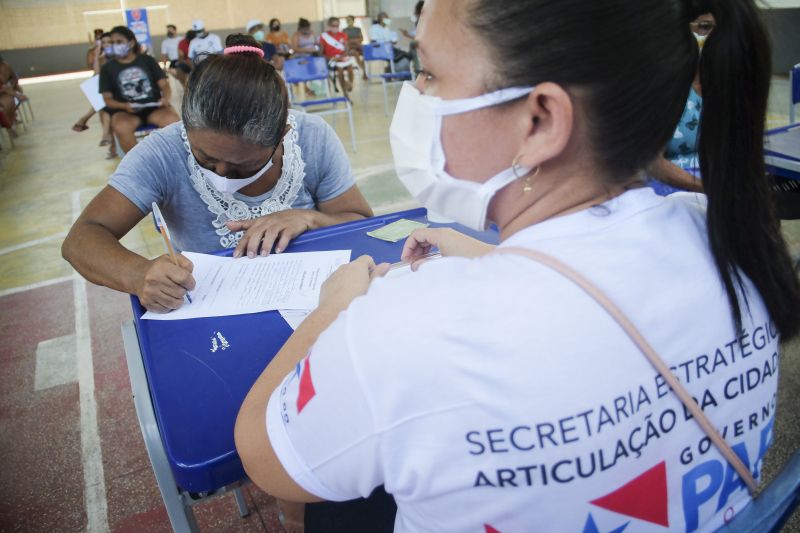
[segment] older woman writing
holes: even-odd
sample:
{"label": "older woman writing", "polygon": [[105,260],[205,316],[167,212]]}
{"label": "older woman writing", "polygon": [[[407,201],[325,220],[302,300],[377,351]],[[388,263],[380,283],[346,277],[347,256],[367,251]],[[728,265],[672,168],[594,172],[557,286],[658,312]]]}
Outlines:
{"label": "older woman writing", "polygon": [[123,247],[118,240],[149,213],[152,202],[159,204],[177,246],[184,251],[207,252],[233,248],[234,257],[284,251],[290,240],[307,230],[370,216],[372,211],[356,186],[343,147],[331,128],[321,118],[290,112],[285,85],[273,67],[264,58],[260,47],[250,36],[230,36],[225,55],[211,56],[193,70],[182,108],[183,121],[152,134],[128,153],[106,186],[85,209],[63,243],[62,254],[89,281],[138,295],[145,308],[162,313],[181,306],[186,290],[194,287],[190,262],[182,256],[177,267],[165,256],[150,260]]}

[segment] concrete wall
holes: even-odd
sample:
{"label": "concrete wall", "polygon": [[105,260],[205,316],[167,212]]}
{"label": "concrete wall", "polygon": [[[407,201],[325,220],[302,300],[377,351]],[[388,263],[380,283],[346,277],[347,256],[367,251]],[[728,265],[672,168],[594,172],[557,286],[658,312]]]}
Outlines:
{"label": "concrete wall", "polygon": [[323,19],[321,0],[128,0],[123,2],[119,0],[0,0],[0,50],[67,45],[90,41],[89,31],[94,28],[110,28],[124,23],[124,14],[118,10],[123,3],[128,9],[153,7],[147,10],[152,34],[162,34],[167,23],[175,24],[182,33],[189,29],[193,19],[199,18],[204,19],[207,29],[219,31],[231,28],[243,27],[249,19],[258,18],[265,21],[275,16],[285,22],[296,22],[300,16],[314,21]]}
{"label": "concrete wall", "polygon": [[[36,48],[28,48],[0,51],[4,59],[15,68],[20,77],[28,77],[67,72],[87,69],[86,56],[89,46],[84,44],[70,44],[60,46]],[[165,35],[153,36],[154,51],[152,56],[160,60],[161,43]],[[242,33],[244,28],[231,28],[232,29],[210,30],[218,34],[224,42],[225,37],[232,33]],[[282,27],[291,35],[296,29],[297,23],[282,23]],[[321,28],[321,22],[312,21],[312,27]]]}
{"label": "concrete wall", "polygon": [[791,8],[789,9],[770,9],[762,11],[765,21],[769,28],[773,45],[773,72],[787,74],[793,65],[800,63],[800,8]]}

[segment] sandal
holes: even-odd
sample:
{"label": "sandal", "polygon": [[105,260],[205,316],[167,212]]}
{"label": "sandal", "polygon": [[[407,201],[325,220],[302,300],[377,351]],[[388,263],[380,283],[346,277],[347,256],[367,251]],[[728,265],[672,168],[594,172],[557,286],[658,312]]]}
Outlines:
{"label": "sandal", "polygon": [[112,145],[112,140],[110,139],[102,139],[99,144],[100,147]]}
{"label": "sandal", "polygon": [[75,123],[72,127],[72,131],[77,132],[82,132],[90,128],[89,127],[89,126],[84,123],[84,124],[79,123]]}

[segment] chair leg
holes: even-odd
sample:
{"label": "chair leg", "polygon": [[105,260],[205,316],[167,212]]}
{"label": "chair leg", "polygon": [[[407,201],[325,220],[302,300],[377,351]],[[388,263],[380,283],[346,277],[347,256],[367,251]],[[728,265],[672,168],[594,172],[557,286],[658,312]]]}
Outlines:
{"label": "chair leg", "polygon": [[382,83],[384,102],[384,106],[385,116],[389,117],[388,100],[387,85],[386,81],[383,77],[382,79]]}
{"label": "chair leg", "polygon": [[7,136],[9,140],[10,146],[13,149],[15,147],[13,139],[9,130],[10,129],[4,128],[0,128],[1,129],[4,131]]}
{"label": "chair leg", "polygon": [[356,141],[354,124],[352,112],[352,107],[348,101],[347,105],[348,119],[351,136],[351,141],[354,154],[357,152],[357,146]]}
{"label": "chair leg", "polygon": [[25,115],[20,104],[15,108],[14,113],[15,117],[14,118],[16,124],[20,124],[25,132],[29,131],[28,130],[27,122],[25,119]]}
{"label": "chair leg", "polygon": [[236,487],[238,488],[233,489],[235,499],[241,519],[246,517],[251,513],[248,507],[242,491],[241,487]]}

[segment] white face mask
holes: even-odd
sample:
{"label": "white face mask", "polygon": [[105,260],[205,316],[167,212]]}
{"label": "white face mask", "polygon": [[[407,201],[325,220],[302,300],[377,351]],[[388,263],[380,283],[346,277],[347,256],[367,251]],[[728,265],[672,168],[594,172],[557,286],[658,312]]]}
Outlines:
{"label": "white face mask", "polygon": [[231,179],[221,176],[210,170],[204,168],[198,163],[198,167],[203,176],[206,178],[217,191],[231,195],[236,192],[257,180],[273,166],[274,150],[273,154],[263,168],[258,171],[252,176],[248,178],[235,179]]}
{"label": "white face mask", "polygon": [[[464,180],[449,175],[445,169],[446,161],[441,139],[442,120],[444,116],[468,112],[504,103],[530,94],[534,88],[509,88],[471,98],[448,100],[421,94],[411,82],[405,82],[401,90],[390,130],[390,140],[398,177],[412,195],[434,214],[439,214],[474,230],[482,231],[488,226],[487,215],[489,202],[498,191],[516,179],[514,169],[508,168],[482,183]],[[525,176],[531,169],[520,168],[517,173]]]}

